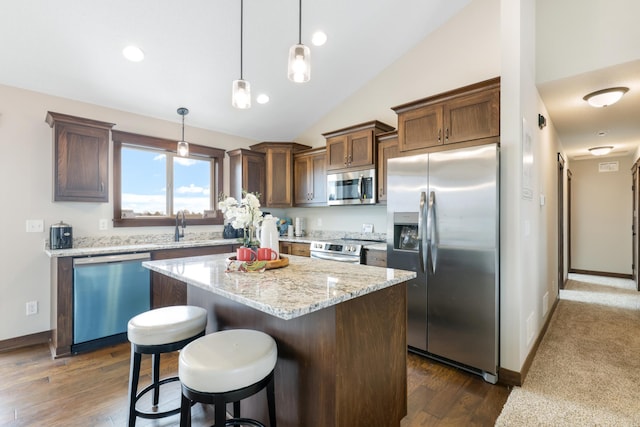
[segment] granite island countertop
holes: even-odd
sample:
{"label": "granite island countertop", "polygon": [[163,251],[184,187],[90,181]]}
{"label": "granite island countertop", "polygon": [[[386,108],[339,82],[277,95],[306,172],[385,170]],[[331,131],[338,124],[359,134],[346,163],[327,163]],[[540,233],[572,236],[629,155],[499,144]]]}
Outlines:
{"label": "granite island countertop", "polygon": [[416,276],[416,272],[386,268],[329,261],[289,255],[289,266],[254,273],[236,272],[227,272],[226,259],[234,254],[220,254],[142,262],[144,267],[172,278],[228,298],[237,302],[285,320],[291,319],[338,304],[342,302],[408,281]]}

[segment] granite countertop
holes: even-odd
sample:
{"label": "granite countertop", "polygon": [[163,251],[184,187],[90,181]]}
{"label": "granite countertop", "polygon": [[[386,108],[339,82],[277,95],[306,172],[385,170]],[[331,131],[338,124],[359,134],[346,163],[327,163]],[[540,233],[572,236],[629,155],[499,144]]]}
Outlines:
{"label": "granite countertop", "polygon": [[331,261],[326,261],[297,256],[289,256],[289,265],[282,268],[250,273],[238,272],[226,272],[226,259],[232,254],[221,254],[142,262],[144,267],[178,280],[228,298],[261,311],[286,320],[295,318],[378,290],[404,282],[416,277],[415,272]]}
{"label": "granite countertop", "polygon": [[208,240],[185,240],[177,242],[173,241],[142,243],[122,244],[110,246],[79,247],[67,249],[45,249],[45,253],[51,258],[58,257],[81,256],[103,255],[110,254],[128,252],[140,252],[173,249],[195,247],[217,246],[222,245],[239,244],[238,239],[212,239]]}
{"label": "granite countertop", "polygon": [[[221,245],[238,244],[241,242],[237,239],[230,239],[214,238],[212,239],[186,240],[182,240],[178,242],[172,241],[168,241],[132,242],[109,245],[85,246],[75,247],[68,249],[55,249],[45,248],[45,252],[50,258],[61,257],[69,257],[92,256],[131,252],[139,252],[196,247],[217,246]],[[328,239],[307,237],[294,237],[282,236],[278,239],[281,241],[299,243],[310,243],[315,240],[332,240]],[[380,250],[386,251],[386,243],[365,244],[365,249]]]}

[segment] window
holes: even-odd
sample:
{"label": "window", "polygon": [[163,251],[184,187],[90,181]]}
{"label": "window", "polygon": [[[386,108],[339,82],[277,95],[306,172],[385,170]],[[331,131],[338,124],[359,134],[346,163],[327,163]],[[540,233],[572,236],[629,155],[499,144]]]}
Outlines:
{"label": "window", "polygon": [[158,138],[117,131],[111,131],[114,144],[114,227],[149,226],[165,226],[174,224],[176,212],[184,211],[191,224],[223,224],[223,216],[218,209],[218,196],[224,187],[222,182],[224,150],[191,144],[189,157],[178,157],[175,151],[177,142]]}

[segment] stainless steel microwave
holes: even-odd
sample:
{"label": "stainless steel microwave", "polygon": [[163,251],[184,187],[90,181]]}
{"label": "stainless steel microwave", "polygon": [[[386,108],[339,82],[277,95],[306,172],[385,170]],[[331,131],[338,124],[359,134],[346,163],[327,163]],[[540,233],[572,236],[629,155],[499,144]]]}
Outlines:
{"label": "stainless steel microwave", "polygon": [[327,175],[327,191],[328,205],[355,205],[376,204],[376,169],[368,169],[364,170],[330,174]]}

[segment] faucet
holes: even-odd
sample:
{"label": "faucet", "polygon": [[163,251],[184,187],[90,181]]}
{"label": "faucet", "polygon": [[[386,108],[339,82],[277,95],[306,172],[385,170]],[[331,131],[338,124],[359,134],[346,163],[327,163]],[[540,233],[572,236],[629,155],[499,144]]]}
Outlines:
{"label": "faucet", "polygon": [[[184,210],[180,211],[178,211],[176,215],[175,236],[175,240],[176,242],[180,241],[180,237],[184,237],[184,230],[186,227],[186,222]],[[181,225],[182,231],[179,230],[179,224]]]}

